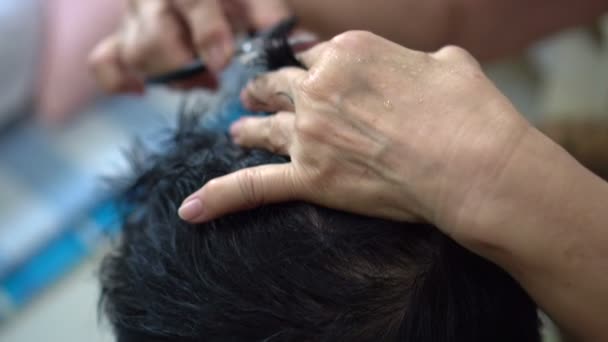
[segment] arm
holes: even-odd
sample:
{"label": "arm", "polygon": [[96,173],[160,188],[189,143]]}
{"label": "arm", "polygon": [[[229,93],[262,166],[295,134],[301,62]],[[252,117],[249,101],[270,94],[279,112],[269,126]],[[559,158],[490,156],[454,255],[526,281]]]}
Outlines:
{"label": "arm", "polygon": [[388,0],[384,1],[348,0],[288,0],[293,10],[302,20],[304,25],[328,38],[346,30],[357,29],[368,30],[410,48],[427,51],[436,50],[444,45],[451,44],[462,46],[478,58],[484,60],[499,58],[519,51],[537,39],[564,28],[589,23],[608,9],[608,1],[604,0],[518,0],[504,1],[482,0],[442,0],[418,1]]}
{"label": "arm", "polygon": [[459,240],[465,245],[477,253],[493,261],[512,274],[545,311],[567,332],[580,341],[604,341],[607,337],[605,326],[608,300],[608,184],[583,167],[564,151],[536,130],[531,130],[493,185],[488,186],[483,198],[478,203],[475,216],[471,210],[465,214],[472,221],[467,221],[468,234],[477,229],[476,241]]}
{"label": "arm", "polygon": [[608,334],[604,327],[608,296],[608,185],[579,164],[568,153],[529,124],[483,74],[475,60],[460,48],[448,47],[432,54],[412,51],[365,32],[347,32],[300,55],[308,70],[288,68],[256,78],[242,93],[244,104],[255,111],[280,112],[271,117],[242,119],[230,128],[234,141],[242,146],[263,148],[292,157],[290,163],[246,169],[211,181],[184,201],[179,213],[182,218],[195,222],[206,221],[230,212],[282,201],[303,200],[342,210],[401,221],[424,220],[431,222],[463,246],[498,264],[511,273],[546,311],[568,331],[586,341],[606,341]]}

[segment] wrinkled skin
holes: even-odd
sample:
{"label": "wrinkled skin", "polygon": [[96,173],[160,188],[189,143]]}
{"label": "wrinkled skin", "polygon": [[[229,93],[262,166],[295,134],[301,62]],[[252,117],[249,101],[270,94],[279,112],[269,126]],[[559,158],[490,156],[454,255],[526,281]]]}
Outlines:
{"label": "wrinkled skin", "polygon": [[462,49],[450,46],[432,54],[409,50],[366,32],[348,32],[316,47],[300,56],[310,71],[289,68],[258,78],[248,85],[242,95],[244,103],[252,109],[280,113],[267,118],[245,118],[233,126],[232,132],[236,142],[247,147],[260,147],[291,156],[292,162],[286,165],[264,167],[244,171],[212,182],[193,198],[201,200],[205,211],[201,216],[188,218],[195,221],[210,219],[236,209],[249,208],[270,202],[303,199],[339,209],[399,220],[426,220],[439,224],[450,221],[449,228],[458,227],[462,212],[479,205],[484,199],[476,190],[492,182],[531,128],[483,74],[477,62]]}
{"label": "wrinkled skin", "polygon": [[[267,203],[298,199],[357,213],[401,220],[428,220],[465,247],[506,269],[553,319],[580,341],[606,341],[605,310],[608,305],[608,249],[607,212],[608,185],[575,161],[570,155],[526,122],[490,82],[470,55],[459,48],[448,47],[431,54],[409,50],[367,32],[346,32],[300,56],[309,70],[287,69],[267,75],[251,83],[241,96],[248,107],[278,113],[265,119],[244,118],[232,127],[233,139],[242,146],[263,148],[291,156],[290,164],[257,167],[213,180],[185,201],[178,214],[189,221],[205,221],[233,211],[246,209]],[[233,32],[272,25],[289,14],[283,0],[131,0],[130,11],[121,30],[101,43],[90,57],[98,81],[110,92],[142,91],[144,77],[176,69],[200,54],[210,66],[213,72],[192,84],[213,86],[216,73],[224,67],[233,51]],[[331,26],[325,32],[340,32],[350,27],[367,27],[406,46],[438,46],[454,40],[482,57],[501,55],[551,31],[594,18],[606,8],[606,0],[579,2],[536,1],[533,7],[515,2],[465,1],[459,6],[442,6],[437,2],[383,2],[376,15],[368,16],[368,8],[349,1],[350,14],[333,10],[320,11],[320,5],[343,9],[337,2],[287,1],[296,14]],[[409,29],[381,14],[380,8],[391,13],[409,13]],[[418,11],[392,10],[397,5],[425,4]],[[509,25],[517,20],[517,29],[504,32],[505,22]],[[318,19],[322,12],[337,20]],[[460,32],[456,37],[444,36],[444,32]],[[310,5],[308,13],[297,4]]]}
{"label": "wrinkled skin", "polygon": [[461,48],[448,47],[431,54],[412,51],[366,32],[347,32],[305,53],[300,57],[309,70],[288,68],[261,77],[249,84],[241,96],[247,107],[278,113],[265,118],[244,118],[230,128],[234,140],[243,146],[262,148],[290,156],[292,162],[281,165],[267,165],[244,170],[210,181],[200,190],[186,199],[178,212],[182,218],[191,221],[206,221],[228,213],[278,201],[303,200],[356,213],[399,220],[422,220],[431,222],[459,243],[509,271],[552,318],[581,341],[606,341],[604,315],[608,302],[608,273],[604,272],[608,264],[608,240],[607,221],[608,184],[583,167],[561,148],[526,122],[484,75],[475,60]]}

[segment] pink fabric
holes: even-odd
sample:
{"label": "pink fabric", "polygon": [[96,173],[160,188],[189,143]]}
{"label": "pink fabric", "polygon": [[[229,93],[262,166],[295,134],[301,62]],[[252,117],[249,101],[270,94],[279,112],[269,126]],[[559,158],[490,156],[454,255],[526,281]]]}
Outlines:
{"label": "pink fabric", "polygon": [[39,115],[47,121],[60,121],[75,113],[91,100],[96,92],[95,82],[88,69],[87,62],[88,54],[98,42],[117,28],[123,13],[123,0],[45,0],[44,4],[47,16],[43,53],[41,57],[42,73],[39,86],[38,111]]}

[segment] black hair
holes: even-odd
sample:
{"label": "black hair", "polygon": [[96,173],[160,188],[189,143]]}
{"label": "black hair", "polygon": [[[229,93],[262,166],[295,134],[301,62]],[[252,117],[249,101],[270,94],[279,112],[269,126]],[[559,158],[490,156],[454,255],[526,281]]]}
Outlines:
{"label": "black hair", "polygon": [[211,179],[239,169],[260,164],[289,162],[287,158],[256,150],[245,150],[234,145],[226,135],[207,131],[194,121],[185,120],[161,152],[136,153],[135,177],[123,199],[130,212],[125,219],[119,244],[104,259],[100,272],[102,291],[100,306],[113,326],[119,341],[400,341],[526,342],[540,341],[536,306],[518,284],[500,268],[460,247],[431,225],[409,224],[359,216],[300,202],[277,204],[226,216],[205,224],[189,224],[179,219],[176,212],[183,199]]}

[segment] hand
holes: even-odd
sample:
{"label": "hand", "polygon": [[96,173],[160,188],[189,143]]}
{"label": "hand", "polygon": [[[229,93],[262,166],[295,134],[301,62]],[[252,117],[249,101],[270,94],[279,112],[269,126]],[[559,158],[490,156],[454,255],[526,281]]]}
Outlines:
{"label": "hand", "polygon": [[266,165],[238,171],[211,181],[184,201],[179,213],[182,218],[195,222],[209,220],[229,212],[280,201],[301,200],[356,213],[398,220],[428,220],[460,244],[505,269],[528,291],[541,308],[565,329],[581,340],[606,341],[604,313],[608,304],[606,267],[608,236],[606,232],[608,185],[579,164],[562,149],[527,123],[483,74],[475,60],[459,48],[449,47],[432,54],[411,51],[368,33],[348,32],[316,47],[300,56],[309,71],[291,68],[268,74],[250,83],[241,96],[250,108],[279,112],[271,117],[242,119],[232,127],[233,139],[242,146],[265,148],[291,157],[291,162],[280,165]]}
{"label": "hand", "polygon": [[211,86],[215,84],[214,75],[223,69],[233,54],[234,42],[233,33],[251,29],[262,29],[271,26],[290,14],[283,0],[129,0],[129,6],[122,28],[117,32],[104,40],[95,48],[90,57],[90,63],[100,85],[108,92],[142,92],[144,84],[143,80],[145,76],[162,74],[179,68],[192,61],[195,56],[201,56],[211,69],[212,74],[193,81],[197,84]]}
{"label": "hand", "polygon": [[234,124],[231,131],[235,142],[246,147],[258,147],[291,156],[291,162],[283,165],[269,165],[243,170],[211,181],[185,201],[180,211],[182,218],[192,221],[209,220],[229,212],[280,201],[303,200],[352,212],[398,220],[427,220],[451,230],[477,211],[495,187],[507,186],[512,180],[500,175],[531,127],[483,74],[477,62],[462,49],[450,46],[432,54],[412,51],[366,32],[347,32],[302,54],[301,59],[310,71],[290,67],[261,77],[248,84],[242,95],[243,102],[252,109],[279,113],[266,118],[245,118]]}

